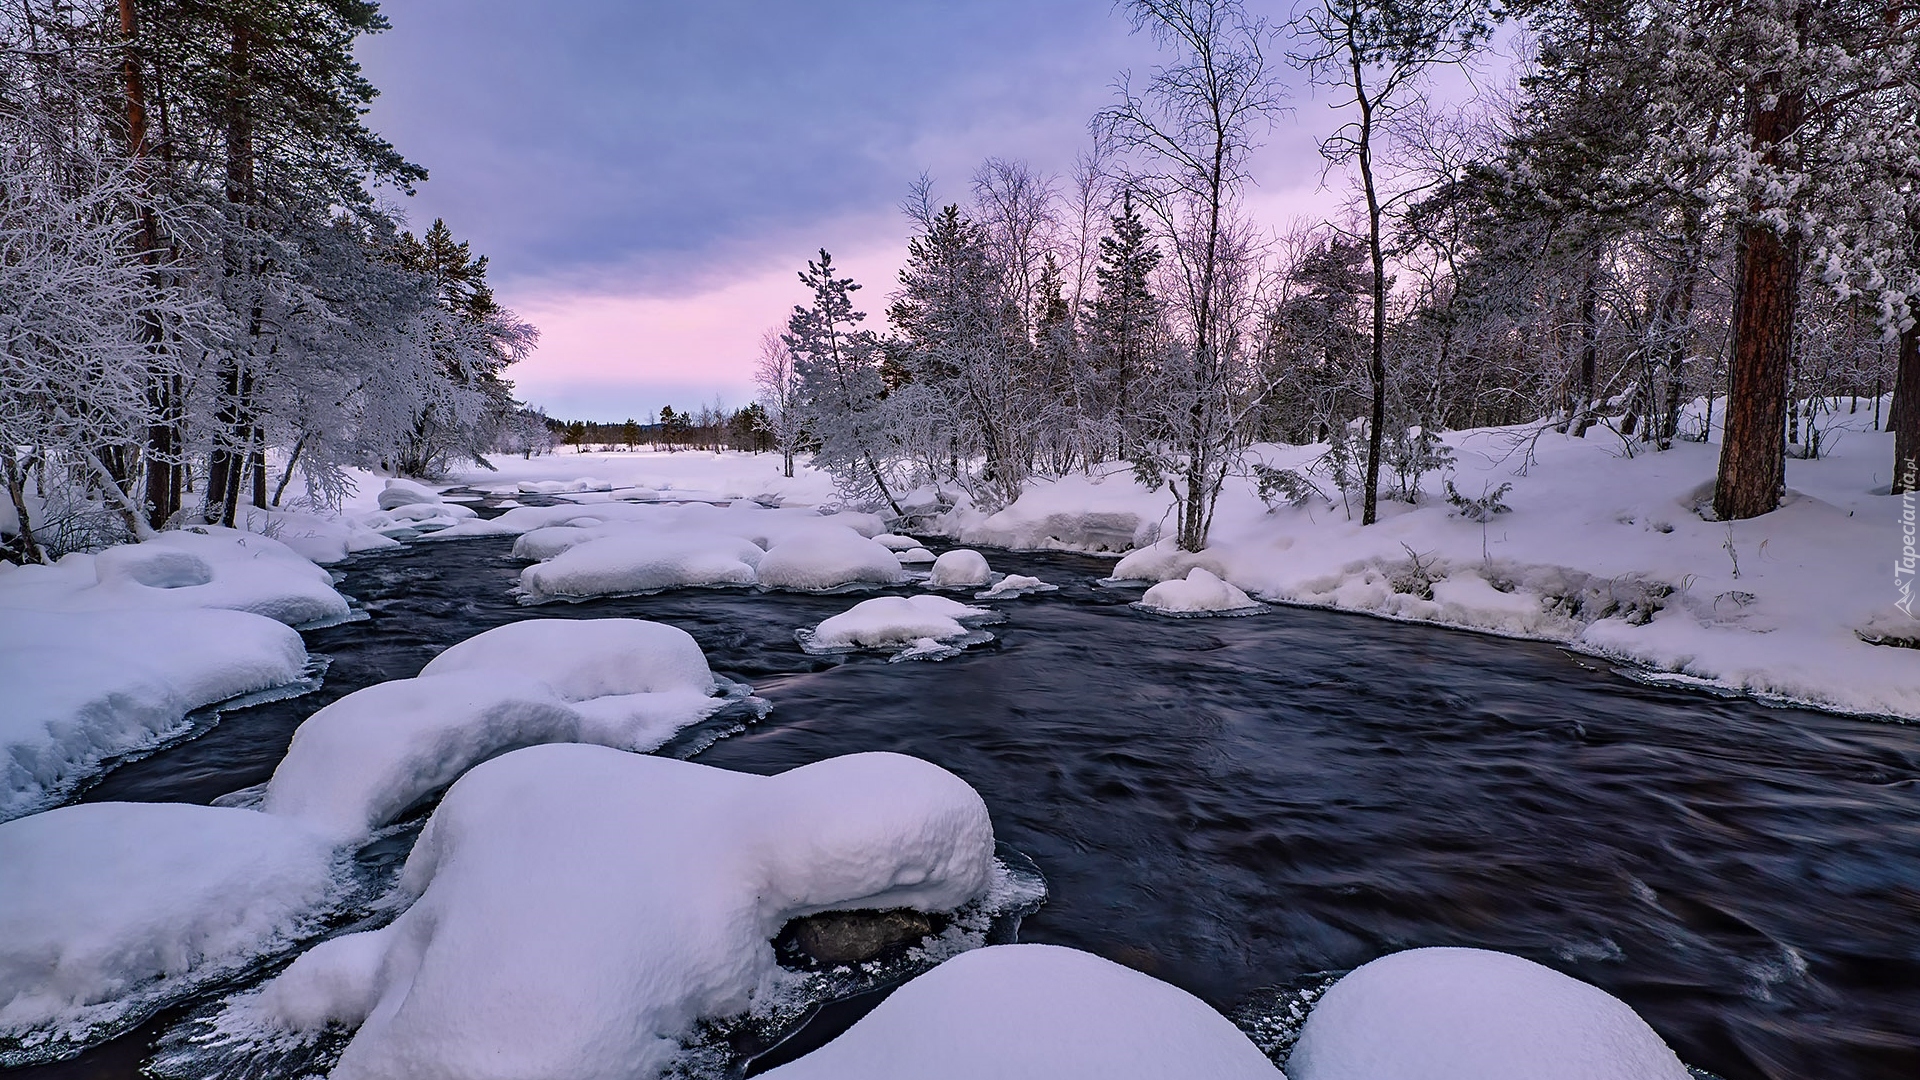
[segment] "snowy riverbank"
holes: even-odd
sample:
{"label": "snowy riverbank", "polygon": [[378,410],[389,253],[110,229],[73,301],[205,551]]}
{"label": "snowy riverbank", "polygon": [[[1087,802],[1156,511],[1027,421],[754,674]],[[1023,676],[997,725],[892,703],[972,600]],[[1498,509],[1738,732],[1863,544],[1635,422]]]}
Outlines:
{"label": "snowy riverbank", "polygon": [[[1872,401],[1830,415],[1821,459],[1788,461],[1788,498],[1779,511],[1731,524],[1703,518],[1719,447],[1684,441],[1659,454],[1596,427],[1584,440],[1533,425],[1447,433],[1451,470],[1427,474],[1418,503],[1382,499],[1380,524],[1363,529],[1331,483],[1308,470],[1326,447],[1256,446],[1248,460],[1303,472],[1331,496],[1269,508],[1249,475],[1228,478],[1206,551],[1181,553],[1159,536],[1171,530],[1171,496],[1142,488],[1123,464],[1034,483],[1017,502],[992,515],[964,505],[933,522],[932,532],[966,544],[1024,549],[1056,548],[1119,555],[1113,576],[1149,583],[1184,577],[1197,566],[1266,602],[1317,606],[1553,642],[1628,665],[1642,677],[1852,713],[1920,720],[1920,623],[1898,608],[1894,563],[1901,553],[1901,497],[1887,495],[1892,436],[1872,429]],[[586,452],[497,461],[498,473],[473,469],[448,479],[500,494],[540,492],[585,507],[640,500],[757,501],[792,508],[832,504],[828,478],[803,466],[792,480],[780,476],[775,454]],[[1509,510],[1476,522],[1458,513],[1441,494],[1447,478],[1461,494],[1476,499],[1511,484],[1500,499]],[[345,516],[354,527],[384,524],[372,506]],[[542,525],[574,520],[557,508],[540,515]],[[361,499],[381,490],[370,477]]]}

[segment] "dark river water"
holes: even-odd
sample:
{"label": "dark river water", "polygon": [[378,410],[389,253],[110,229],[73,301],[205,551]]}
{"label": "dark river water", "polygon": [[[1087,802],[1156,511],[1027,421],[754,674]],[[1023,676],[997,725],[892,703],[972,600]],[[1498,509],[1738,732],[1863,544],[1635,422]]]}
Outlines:
{"label": "dark river water", "polygon": [[[1554,647],[1292,608],[1234,620],[1165,620],[1126,607],[1138,593],[1093,585],[1112,564],[1076,556],[988,553],[996,569],[1034,574],[1065,587],[1057,594],[1003,602],[997,642],[943,663],[842,662],[801,653],[792,634],[860,598],[697,591],[525,609],[507,595],[519,569],[503,540],[424,545],[347,564],[342,589],[361,600],[371,620],[307,633],[310,649],[333,658],[322,691],[234,713],[203,737],[112,773],[86,799],[203,801],[268,778],[297,723],[325,702],[373,682],[411,676],[445,645],[516,618],[654,618],[691,631],[718,672],[752,683],[776,708],[763,724],[713,745],[694,760],[732,769],[770,773],[849,751],[896,750],[944,765],[980,790],[1000,838],[1031,857],[1050,881],[1050,901],[1021,927],[1021,939],[1083,948],[1182,986],[1227,1012],[1258,1013],[1262,1003],[1393,950],[1432,945],[1480,946],[1520,954],[1600,986],[1634,1006],[1689,1064],[1728,1079],[1909,1080],[1920,1076],[1920,729],[1644,686]],[[153,1027],[69,1062],[8,1077],[131,1077]]]}

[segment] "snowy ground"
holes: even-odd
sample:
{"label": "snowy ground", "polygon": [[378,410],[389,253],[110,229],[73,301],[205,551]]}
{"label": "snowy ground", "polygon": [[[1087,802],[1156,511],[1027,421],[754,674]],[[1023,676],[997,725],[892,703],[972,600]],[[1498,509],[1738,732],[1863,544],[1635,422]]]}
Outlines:
{"label": "snowy ground", "polygon": [[[1846,430],[1831,431],[1825,458],[1789,461],[1787,504],[1762,518],[1724,524],[1702,518],[1717,460],[1717,445],[1682,442],[1665,453],[1634,452],[1602,427],[1582,439],[1529,427],[1448,433],[1456,459],[1454,486],[1471,498],[1511,483],[1502,512],[1483,523],[1465,519],[1438,495],[1443,476],[1429,475],[1419,504],[1381,501],[1380,524],[1364,528],[1339,504],[1337,488],[1316,477],[1335,498],[1269,510],[1245,478],[1232,478],[1221,498],[1207,550],[1185,554],[1165,540],[1137,546],[1114,566],[1113,577],[1162,583],[1201,567],[1260,600],[1327,607],[1556,642],[1638,667],[1653,678],[1864,714],[1920,719],[1920,651],[1869,641],[1920,642],[1920,624],[1899,608],[1894,566],[1901,554],[1900,497],[1887,496],[1892,436],[1871,430],[1868,402]],[[1173,529],[1170,497],[1142,489],[1123,468],[1034,485],[1019,501],[994,516],[959,510],[946,522],[949,533],[966,543],[1115,552],[1119,536],[1150,540]],[[1325,447],[1260,446],[1253,453],[1275,468],[1305,469]]]}

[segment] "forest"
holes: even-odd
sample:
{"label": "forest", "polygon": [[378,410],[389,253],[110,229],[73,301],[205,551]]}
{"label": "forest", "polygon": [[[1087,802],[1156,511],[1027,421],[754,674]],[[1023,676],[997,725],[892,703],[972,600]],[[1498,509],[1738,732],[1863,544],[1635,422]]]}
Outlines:
{"label": "forest", "polygon": [[[1177,500],[1179,546],[1199,550],[1225,478],[1261,470],[1245,453],[1261,440],[1327,445],[1313,468],[1258,472],[1261,491],[1290,502],[1338,488],[1373,522],[1380,498],[1411,497],[1442,455],[1437,431],[1532,422],[1650,452],[1725,429],[1713,513],[1728,520],[1767,514],[1782,498],[1787,456],[1818,457],[1835,411],[1868,409],[1897,432],[1897,460],[1920,455],[1920,62],[1920,8],[1897,0],[1317,2],[1289,10],[1222,0],[1139,0],[1124,12],[1162,47],[1154,69],[1122,74],[1067,175],[992,157],[951,197],[923,179],[901,201],[910,232],[904,268],[871,325],[825,249],[800,275],[809,298],[763,340],[751,437],[714,417],[706,442],[813,455],[852,504],[899,511],[898,492],[929,483],[991,509],[1015,500],[1028,480],[1121,461]],[[491,448],[529,453],[550,440],[636,445],[624,427],[573,440],[515,401],[504,371],[533,348],[537,333],[494,299],[484,258],[438,221],[415,237],[390,202],[427,175],[365,125],[371,87],[353,59],[353,42],[387,24],[365,0],[124,0],[113,6],[9,0],[0,16],[0,395],[0,462],[9,494],[8,559],[97,546],[191,520],[230,524],[243,501],[336,500],[349,465],[428,477]],[[1248,212],[1252,157],[1278,118],[1304,105],[1294,85],[1337,107],[1319,137],[1327,183],[1352,190],[1344,215],[1277,226]]]}
{"label": "forest", "polygon": [[[1092,119],[1093,144],[1065,178],[989,158],[952,202],[917,184],[902,203],[913,237],[881,331],[870,330],[825,250],[801,274],[812,300],[765,340],[759,398],[783,449],[811,448],[857,502],[888,505],[903,486],[949,484],[989,509],[1012,502],[1029,479],[1121,460],[1177,498],[1181,548],[1200,550],[1221,485],[1256,441],[1328,445],[1314,468],[1258,474],[1262,492],[1294,502],[1337,487],[1373,522],[1379,497],[1415,497],[1420,475],[1444,465],[1437,431],[1528,422],[1616,442],[1627,455],[1726,432],[1712,511],[1727,520],[1764,515],[1780,503],[1786,456],[1818,457],[1835,412],[1868,409],[1897,430],[1899,459],[1920,454],[1920,64],[1920,9],[1903,3],[1415,2],[1313,5],[1276,24],[1251,5],[1145,1],[1128,6],[1136,28],[1158,37],[1166,63],[1118,83],[1113,104]],[[1274,229],[1245,211],[1251,155],[1289,101],[1283,83],[1295,71],[1338,105],[1341,123],[1319,134],[1330,183],[1353,182],[1347,216]],[[1496,42],[1519,49],[1511,80],[1451,105],[1432,92],[1437,80],[1482,68]]]}
{"label": "forest", "polygon": [[427,476],[490,445],[515,404],[503,371],[533,348],[535,331],[497,303],[487,283],[487,263],[439,221],[416,237],[382,196],[407,192],[427,174],[366,127],[363,113],[375,94],[352,55],[355,39],[387,27],[375,4],[353,0],[126,0],[116,5],[78,5],[60,0],[11,0],[0,8],[0,351],[0,460],[12,519],[6,555],[16,561],[94,547],[192,521],[233,525],[238,504],[277,505],[297,472],[301,497],[322,504],[338,497],[349,464]]}

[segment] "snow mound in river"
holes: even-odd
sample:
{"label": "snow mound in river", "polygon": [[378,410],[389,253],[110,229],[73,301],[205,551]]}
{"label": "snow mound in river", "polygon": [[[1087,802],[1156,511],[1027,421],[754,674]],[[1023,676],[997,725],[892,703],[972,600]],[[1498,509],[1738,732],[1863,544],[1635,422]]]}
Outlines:
{"label": "snow mound in river", "polygon": [[472,769],[449,790],[410,855],[397,894],[412,903],[386,928],[332,939],[307,952],[263,991],[257,1008],[280,1026],[309,1031],[334,1023],[359,1027],[331,1075],[336,1079],[652,1076],[666,1066],[697,1019],[742,1012],[778,970],[770,940],[790,918],[834,909],[954,910],[988,889],[994,840],[985,805],[968,785],[935,765],[893,754],[858,754],[763,777],[589,746],[551,745],[516,751]]}
{"label": "snow mound in river", "polygon": [[[573,543],[521,573],[520,590],[526,603],[640,593],[689,586],[742,586],[756,583],[756,568],[765,553],[750,541],[722,534],[703,532],[659,533],[625,530]],[[516,542],[516,554],[521,552],[521,543],[538,534],[530,534]],[[536,550],[547,545],[536,542],[527,546]]]}
{"label": "snow mound in river", "polygon": [[894,649],[907,648],[916,655],[938,658],[955,653],[962,645],[992,638],[967,624],[996,617],[991,609],[970,606],[945,597],[927,594],[908,597],[885,596],[863,601],[847,611],[823,620],[817,627],[799,634],[804,650],[813,653],[838,652],[861,648]]}
{"label": "snow mound in river", "polygon": [[1688,1080],[1690,1073],[1654,1031],[1626,1004],[1594,987],[1530,961],[1499,952],[1460,948],[1425,948],[1398,953],[1367,963],[1333,984],[1310,1013],[1287,1065],[1295,1080],[1542,1080]]}
{"label": "snow mound in river", "polygon": [[903,986],[838,1038],[804,1057],[764,1074],[772,1080],[979,1080],[1286,1080],[1238,1028],[1200,1000],[1177,988],[1085,952],[1048,945],[1006,945],[965,952]]}
{"label": "snow mound in river", "polygon": [[0,862],[7,883],[0,890],[0,1068],[53,1057],[128,1029],[167,1003],[233,976],[261,957],[298,939],[325,902],[332,879],[333,849],[297,823],[248,810],[177,804],[100,803],[71,806],[0,824]]}
{"label": "snow mound in river", "polygon": [[824,591],[852,585],[892,585],[905,579],[899,557],[883,545],[846,528],[822,527],[792,536],[770,546],[759,564],[758,575],[760,584],[772,588],[800,591]]}
{"label": "snow mound in river", "polygon": [[1142,609],[1159,614],[1178,615],[1231,615],[1248,614],[1261,610],[1261,606],[1240,589],[1204,568],[1194,566],[1184,578],[1163,581],[1150,587],[1138,603]]}
{"label": "snow mound in river", "polygon": [[979,552],[968,549],[954,549],[943,553],[934,561],[929,582],[930,586],[946,588],[983,587],[992,583],[992,572],[986,559]]}
{"label": "snow mound in river", "polygon": [[516,747],[555,742],[593,743],[639,753],[659,748],[681,729],[714,713],[726,703],[697,643],[679,628],[638,620],[527,620],[496,628],[452,646],[428,664],[419,677],[368,686],[322,708],[301,725],[265,792],[265,811],[296,818],[342,843],[363,839],[414,804],[447,786],[473,765]]}

